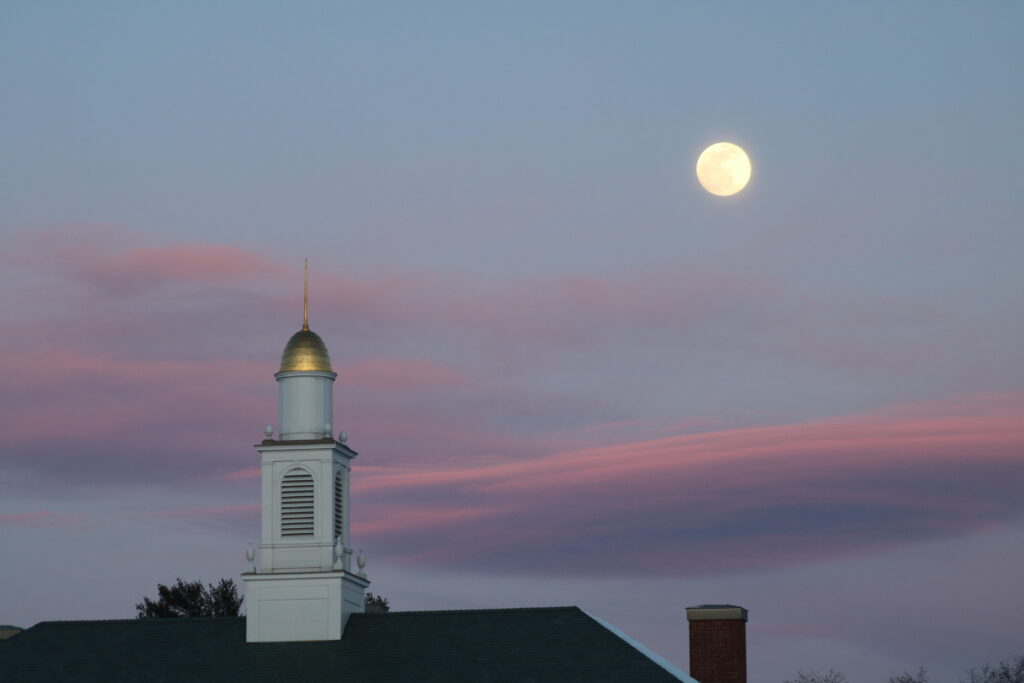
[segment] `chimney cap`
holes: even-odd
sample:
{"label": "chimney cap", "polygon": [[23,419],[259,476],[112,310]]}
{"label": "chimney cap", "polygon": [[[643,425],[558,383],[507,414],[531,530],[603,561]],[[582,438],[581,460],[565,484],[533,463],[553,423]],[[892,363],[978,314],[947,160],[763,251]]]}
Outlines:
{"label": "chimney cap", "polygon": [[748,622],[748,611],[740,606],[728,604],[705,604],[686,608],[687,620],[692,621],[719,620],[741,620],[744,622]]}

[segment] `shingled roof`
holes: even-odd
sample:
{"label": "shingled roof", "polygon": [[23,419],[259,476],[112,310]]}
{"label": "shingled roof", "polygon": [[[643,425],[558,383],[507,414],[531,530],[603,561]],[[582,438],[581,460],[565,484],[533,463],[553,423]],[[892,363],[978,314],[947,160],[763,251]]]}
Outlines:
{"label": "shingled roof", "polygon": [[401,612],[351,615],[341,641],[270,643],[245,643],[245,617],[219,618],[43,622],[0,643],[0,680],[11,682],[52,681],[247,681],[320,681],[371,682],[434,681],[450,683],[639,682],[675,682],[692,679],[671,672],[575,606],[573,607]]}

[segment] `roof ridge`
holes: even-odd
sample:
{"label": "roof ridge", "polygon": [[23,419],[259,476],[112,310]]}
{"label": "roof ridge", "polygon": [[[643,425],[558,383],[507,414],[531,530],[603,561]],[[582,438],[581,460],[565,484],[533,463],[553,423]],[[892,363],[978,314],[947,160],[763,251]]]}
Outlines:
{"label": "roof ridge", "polygon": [[489,608],[451,609],[435,610],[414,610],[392,611],[384,613],[354,613],[352,616],[363,614],[370,616],[393,615],[431,614],[452,613],[474,613],[515,612],[543,611],[564,610],[576,610],[583,611],[578,606],[572,605],[566,605],[562,606],[543,606],[523,607]]}
{"label": "roof ridge", "polygon": [[122,618],[100,619],[70,620],[47,620],[36,623],[32,628],[43,625],[60,625],[69,624],[82,625],[101,624],[124,623],[143,623],[147,622],[158,623],[190,621],[198,620],[207,621],[229,620],[244,619],[245,615],[239,616],[197,617],[148,618]]}

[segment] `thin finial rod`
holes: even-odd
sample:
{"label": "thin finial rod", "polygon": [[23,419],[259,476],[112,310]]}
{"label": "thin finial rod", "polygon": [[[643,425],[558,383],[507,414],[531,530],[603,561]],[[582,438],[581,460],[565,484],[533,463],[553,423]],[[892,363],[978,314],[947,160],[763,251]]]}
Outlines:
{"label": "thin finial rod", "polygon": [[304,287],[303,310],[303,323],[302,330],[307,331],[309,330],[308,308],[308,259],[305,259],[304,266]]}

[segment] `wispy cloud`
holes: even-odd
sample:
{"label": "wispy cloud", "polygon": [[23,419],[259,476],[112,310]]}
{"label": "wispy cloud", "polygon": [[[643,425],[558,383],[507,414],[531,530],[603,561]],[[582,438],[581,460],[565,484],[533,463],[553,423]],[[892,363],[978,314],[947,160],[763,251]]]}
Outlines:
{"label": "wispy cloud", "polygon": [[35,526],[65,526],[78,523],[83,519],[83,515],[49,511],[32,511],[34,512],[20,513],[0,514],[0,525]]}
{"label": "wispy cloud", "polygon": [[[528,279],[491,287],[426,272],[316,273],[314,327],[327,339],[337,372],[336,423],[361,451],[354,483],[361,502],[356,527],[388,557],[442,565],[552,572],[691,574],[782,565],[985,528],[1022,509],[1009,483],[1021,474],[1021,395],[990,392],[1001,367],[1004,386],[1014,387],[1016,368],[1002,351],[959,365],[943,363],[960,341],[980,332],[956,330],[949,312],[907,301],[824,301],[767,278],[694,269],[588,277]],[[1,467],[39,478],[55,488],[148,481],[182,491],[199,480],[243,487],[256,474],[250,445],[276,417],[275,360],[300,319],[301,269],[281,267],[262,253],[221,245],[146,243],[128,230],[100,226],[8,236],[0,297],[0,374]],[[934,393],[935,377],[948,373],[958,387],[982,386],[988,393],[968,399],[907,405],[889,411],[815,420],[764,415],[757,425],[701,408],[706,391],[690,381],[706,367],[739,378],[734,362],[769,378],[825,368],[815,388],[841,386],[835,372],[847,372],[852,385],[876,376],[886,397],[894,376]],[[639,403],[661,410],[653,419]]]}
{"label": "wispy cloud", "polygon": [[[900,407],[879,413],[796,424],[711,432],[553,454],[546,457],[483,466],[368,473],[354,480],[361,499],[370,501],[361,520],[388,515],[387,525],[362,520],[356,526],[389,554],[447,565],[543,572],[693,574],[756,569],[866,552],[893,545],[988,528],[1024,511],[1015,483],[1024,475],[1024,395],[1011,394]],[[427,513],[438,516],[433,530],[423,528]]]}

